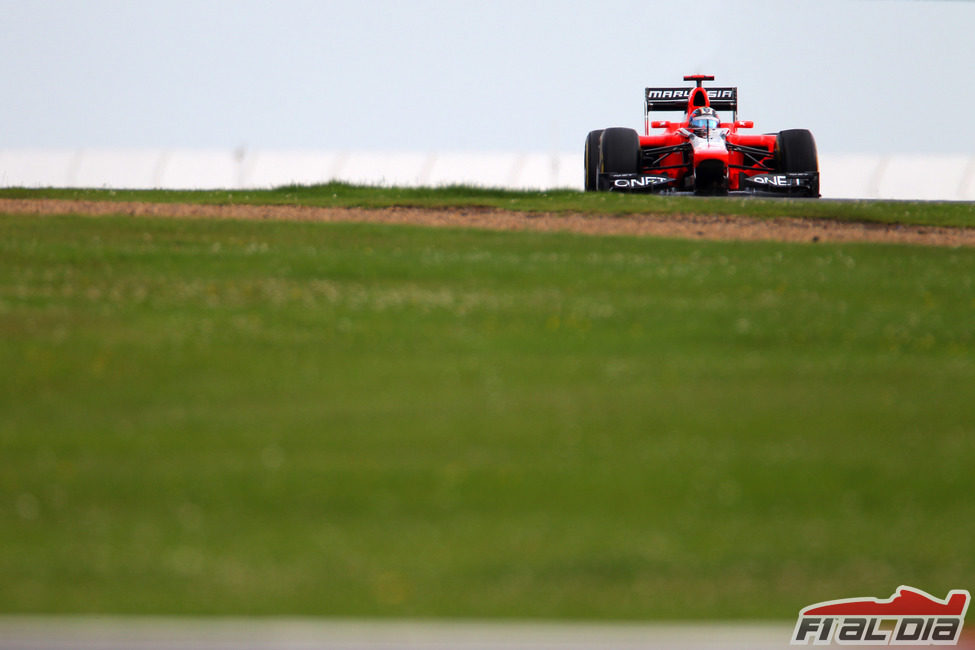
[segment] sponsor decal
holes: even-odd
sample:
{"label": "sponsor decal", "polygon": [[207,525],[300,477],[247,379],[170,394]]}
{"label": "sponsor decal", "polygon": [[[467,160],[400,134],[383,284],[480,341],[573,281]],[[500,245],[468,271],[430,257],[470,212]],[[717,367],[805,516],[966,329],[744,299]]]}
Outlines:
{"label": "sponsor decal", "polygon": [[[652,100],[669,100],[688,99],[692,89],[647,89],[647,99]],[[734,99],[734,90],[730,89],[707,89],[708,99]]]}
{"label": "sponsor decal", "polygon": [[734,97],[734,91],[730,90],[708,90],[707,92],[709,99],[730,99]]}
{"label": "sponsor decal", "polygon": [[953,590],[942,600],[916,588],[901,585],[889,599],[857,598],[827,601],[808,606],[801,610],[791,640],[791,645],[827,645],[833,643],[841,645],[956,645],[960,637],[970,598],[970,592],[966,590]]}
{"label": "sponsor decal", "polygon": [[754,176],[749,179],[753,183],[761,185],[767,185],[777,187],[782,187],[797,186],[802,184],[802,179],[799,177],[793,177],[783,174],[775,174],[773,175],[758,175]]}
{"label": "sponsor decal", "polygon": [[640,176],[638,177],[615,178],[612,181],[614,188],[623,189],[627,189],[646,188],[670,182],[672,180],[670,177],[658,176]]}

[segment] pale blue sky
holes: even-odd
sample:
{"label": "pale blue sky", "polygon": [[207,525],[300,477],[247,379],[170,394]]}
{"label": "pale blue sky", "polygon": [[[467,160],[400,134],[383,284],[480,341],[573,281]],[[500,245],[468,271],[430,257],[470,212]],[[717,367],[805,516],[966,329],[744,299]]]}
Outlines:
{"label": "pale blue sky", "polygon": [[741,119],[753,119],[761,133],[801,127],[813,130],[821,153],[975,152],[975,132],[969,124],[975,99],[975,2],[903,0],[593,2],[541,0],[359,0],[354,2],[295,0],[0,0],[0,74],[6,89],[0,108],[0,148],[169,147],[336,149],[579,151],[589,129],[620,125],[642,129],[641,101],[644,85],[682,85],[682,74],[715,73],[718,84],[739,86]]}

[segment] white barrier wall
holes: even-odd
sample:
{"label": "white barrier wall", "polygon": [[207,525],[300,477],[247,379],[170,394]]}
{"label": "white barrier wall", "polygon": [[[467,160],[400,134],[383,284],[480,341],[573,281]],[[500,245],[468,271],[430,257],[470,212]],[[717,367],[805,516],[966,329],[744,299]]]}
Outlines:
{"label": "white barrier wall", "polygon": [[[435,186],[459,184],[518,189],[582,188],[582,153],[571,153],[351,152],[252,150],[12,150],[0,150],[0,187],[57,187],[203,189],[244,189],[273,187],[290,184],[310,184],[338,180],[352,183],[409,186]],[[953,200],[975,200],[975,155],[820,155],[822,196],[834,198]]]}

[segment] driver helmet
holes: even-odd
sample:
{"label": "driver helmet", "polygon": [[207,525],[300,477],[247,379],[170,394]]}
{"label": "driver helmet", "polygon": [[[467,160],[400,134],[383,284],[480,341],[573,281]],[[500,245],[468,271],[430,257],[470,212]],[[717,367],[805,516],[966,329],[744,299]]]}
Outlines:
{"label": "driver helmet", "polygon": [[702,107],[696,109],[691,113],[689,123],[689,128],[697,135],[702,137],[706,136],[709,129],[717,129],[720,122],[718,115],[711,107]]}

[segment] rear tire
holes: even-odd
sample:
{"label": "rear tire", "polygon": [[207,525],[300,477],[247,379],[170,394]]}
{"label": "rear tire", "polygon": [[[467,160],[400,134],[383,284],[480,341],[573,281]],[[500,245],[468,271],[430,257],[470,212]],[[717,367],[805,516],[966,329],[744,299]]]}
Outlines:
{"label": "rear tire", "polygon": [[584,183],[585,191],[598,191],[599,154],[600,150],[600,140],[604,130],[594,130],[589,133],[586,139],[584,154],[585,179]]}
{"label": "rear tire", "polygon": [[615,127],[606,129],[603,133],[600,142],[600,171],[604,173],[623,173],[634,174],[639,171],[640,145],[637,131],[627,128]]}

